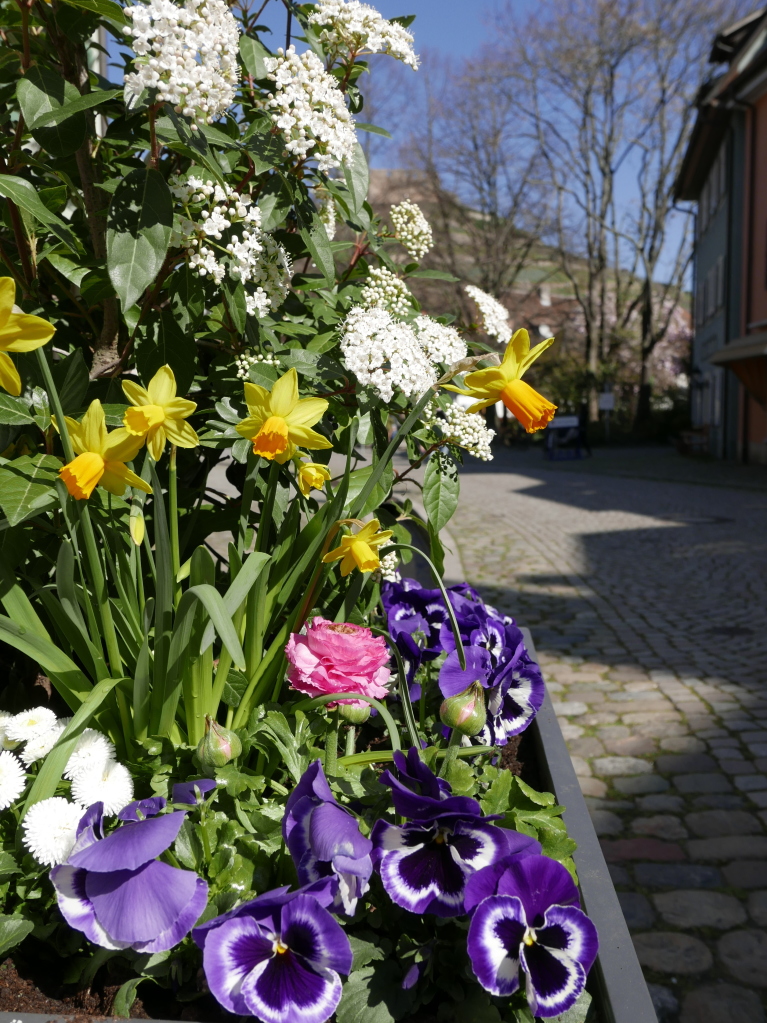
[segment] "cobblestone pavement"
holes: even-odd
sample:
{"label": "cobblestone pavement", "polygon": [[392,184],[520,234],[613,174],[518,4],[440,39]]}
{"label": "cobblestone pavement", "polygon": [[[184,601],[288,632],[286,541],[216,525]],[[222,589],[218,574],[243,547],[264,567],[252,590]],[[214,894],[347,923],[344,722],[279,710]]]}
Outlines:
{"label": "cobblestone pavement", "polygon": [[601,475],[569,464],[566,472],[542,462],[537,452],[501,452],[492,463],[468,465],[461,475],[462,501],[450,526],[467,580],[479,586],[485,598],[531,628],[555,706],[661,1020],[671,1023],[764,1023],[767,969],[767,491]]}

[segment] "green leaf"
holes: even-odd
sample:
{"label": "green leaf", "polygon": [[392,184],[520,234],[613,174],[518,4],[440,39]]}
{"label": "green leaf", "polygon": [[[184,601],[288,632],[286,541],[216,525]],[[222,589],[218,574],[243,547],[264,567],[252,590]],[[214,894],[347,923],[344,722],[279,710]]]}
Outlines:
{"label": "green leaf", "polygon": [[[272,556],[258,551],[249,555],[222,599],[227,614],[232,617],[245,600],[253,585]],[[213,624],[211,621],[206,628],[202,641],[202,652],[204,652],[213,640]]]}
{"label": "green leaf", "polygon": [[221,288],[225,297],[227,309],[235,329],[240,334],[244,333],[247,316],[246,296],[244,285],[239,281],[233,281],[227,278],[222,282]]}
{"label": "green leaf", "polygon": [[405,275],[409,278],[419,278],[441,280],[451,282],[455,282],[460,279],[446,272],[433,269],[418,269]]}
{"label": "green leaf", "polygon": [[8,852],[2,852],[0,855],[0,880],[4,880],[13,875],[21,872],[21,867],[17,864],[16,860],[12,854]]}
{"label": "green leaf", "polygon": [[[186,595],[193,594],[204,606],[223,644],[231,656],[235,666],[241,669],[245,669],[245,658],[230,616],[227,612],[223,599],[216,589],[211,584],[201,584],[189,588]],[[204,653],[206,648],[202,647],[199,653]]]}
{"label": "green leaf", "polygon": [[346,183],[352,199],[352,212],[356,214],[366,200],[369,187],[369,171],[364,151],[361,145],[357,143],[351,160],[345,162],[343,166]]}
{"label": "green leaf", "polygon": [[140,977],[134,977],[122,984],[115,996],[112,1008],[112,1015],[121,1018],[130,1018],[130,1011],[137,994],[138,985],[148,978]]}
{"label": "green leaf", "polygon": [[31,933],[34,928],[33,922],[17,915],[12,916],[0,915],[0,956],[5,957],[8,951],[18,945]]}
{"label": "green leaf", "polygon": [[89,374],[81,348],[76,350],[63,360],[53,365],[53,375],[63,410],[66,415],[74,416],[78,413],[84,402],[89,382]]}
{"label": "green leaf", "polygon": [[160,173],[152,169],[134,169],[126,176],[116,190],[110,204],[107,231],[107,261],[110,279],[125,309],[133,305],[154,281],[164,261],[170,242],[173,219],[173,200],[168,186]]}
{"label": "green leaf", "polygon": [[0,506],[13,527],[31,516],[48,509],[59,501],[54,488],[62,462],[53,456],[45,455],[31,456],[23,456],[6,463],[0,469]]}
{"label": "green leaf", "polygon": [[121,94],[123,89],[115,89],[111,90],[100,90],[80,95],[75,99],[56,110],[51,110],[45,113],[41,113],[29,127],[32,132],[46,125],[56,125],[79,113],[97,106]]}
{"label": "green leaf", "polygon": [[34,417],[31,413],[29,406],[19,399],[4,393],[0,393],[0,424],[16,426],[34,423]]}
{"label": "green leaf", "polygon": [[455,1004],[452,1020],[456,1023],[501,1023],[502,1017],[497,1007],[492,1004],[489,996],[483,991],[474,989],[470,991],[467,997],[462,1001]]}
{"label": "green leaf", "polygon": [[37,194],[32,184],[22,178],[11,175],[0,175],[0,195],[10,199],[17,205],[38,220],[70,248],[76,254],[79,250],[80,246],[76,237],[64,221],[48,210]]}
{"label": "green leaf", "polygon": [[90,267],[83,267],[62,256],[51,253],[45,257],[51,265],[69,281],[79,288],[83,279],[90,271]]}
{"label": "green leaf", "polygon": [[349,942],[352,950],[353,956],[352,972],[358,971],[371,962],[385,959],[385,953],[378,944],[370,941],[366,941],[359,937],[353,935],[349,935]]}
{"label": "green leaf", "polygon": [[[61,157],[73,154],[83,143],[87,128],[86,119],[81,111],[75,111],[53,122],[53,126],[45,128],[46,118],[57,118],[61,111],[82,98],[78,89],[59,74],[35,64],[19,81],[17,88],[17,97],[26,123],[39,145],[54,156]],[[59,120],[69,121],[59,126]]]}
{"label": "green leaf", "polygon": [[379,126],[368,123],[357,121],[355,119],[355,128],[366,132],[380,135],[388,138],[392,138],[391,134],[385,129]]}
{"label": "green leaf", "polygon": [[234,669],[230,669],[227,676],[222,692],[221,699],[227,706],[236,709],[239,705],[246,690],[248,685],[248,680],[242,673]]}
{"label": "green leaf", "polygon": [[100,16],[121,26],[129,24],[120,6],[112,0],[61,0],[65,3]]}
{"label": "green leaf", "polygon": [[457,467],[451,456],[439,450],[429,459],[424,476],[423,493],[423,502],[430,524],[436,533],[445,527],[455,511],[459,500],[460,485]]}
{"label": "green leaf", "polygon": [[324,279],[324,283],[331,284],[335,279],[335,267],[332,250],[325,226],[317,214],[314,218],[310,227],[303,226],[299,229],[301,237],[309,250],[316,268]]}
{"label": "green leaf", "polygon": [[513,778],[511,772],[507,770],[502,770],[494,781],[485,795],[480,801],[483,811],[487,815],[500,813],[505,814],[508,807]]}
{"label": "green leaf", "polygon": [[267,72],[264,61],[266,57],[273,56],[257,38],[242,33],[239,42],[240,57],[247,72],[256,80],[262,80],[266,78]]}
{"label": "green leaf", "polygon": [[142,332],[136,348],[136,365],[143,380],[148,382],[159,368],[166,364],[172,368],[177,381],[177,391],[180,396],[186,394],[193,381],[197,362],[197,349],[192,332],[181,328],[172,310],[165,308],[160,316],[153,319]]}
{"label": "green leaf", "polygon": [[390,959],[371,966],[367,966],[352,973],[343,988],[342,996],[336,1014],[337,1023],[391,1023],[402,1018],[406,1014],[412,1003],[412,994],[402,989],[402,972],[398,965]]}

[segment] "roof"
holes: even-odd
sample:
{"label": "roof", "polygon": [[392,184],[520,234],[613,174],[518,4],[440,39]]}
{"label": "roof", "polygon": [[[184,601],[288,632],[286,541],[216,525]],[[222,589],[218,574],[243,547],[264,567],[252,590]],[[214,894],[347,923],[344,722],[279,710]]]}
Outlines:
{"label": "roof", "polygon": [[728,62],[729,68],[702,87],[697,103],[698,113],[675,185],[675,199],[685,201],[694,201],[698,199],[720,147],[735,109],[743,109],[739,95],[747,82],[767,66],[767,45],[765,45],[767,29],[767,8],[760,9],[732,24],[716,36],[710,58],[712,63]]}

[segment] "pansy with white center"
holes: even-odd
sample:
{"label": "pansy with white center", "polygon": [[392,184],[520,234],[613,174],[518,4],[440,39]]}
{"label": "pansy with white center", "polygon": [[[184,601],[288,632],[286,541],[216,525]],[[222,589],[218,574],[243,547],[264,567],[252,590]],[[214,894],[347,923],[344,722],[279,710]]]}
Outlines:
{"label": "pansy with white center", "polygon": [[78,824],[84,813],[83,807],[62,797],[56,796],[37,802],[30,807],[23,820],[24,844],[39,862],[52,866],[65,862],[71,853],[76,841]]}
{"label": "pansy with white center", "polygon": [[584,988],[586,976],[597,955],[598,938],[595,926],[579,907],[578,893],[566,868],[556,861],[541,855],[503,862],[477,873],[466,887],[466,909],[473,913],[467,940],[467,947],[473,971],[484,988],[498,997],[509,997],[520,988],[520,970],[526,977],[526,996],[534,1016],[545,1018],[562,1014],[575,1003]]}
{"label": "pansy with white center", "polygon": [[42,706],[18,713],[6,724],[5,729],[6,736],[13,742],[23,742],[35,738],[48,731],[55,726],[57,720],[54,712],[48,708]]}
{"label": "pansy with white center", "polygon": [[539,852],[540,844],[527,836],[498,827],[494,822],[497,818],[484,816],[478,802],[470,797],[452,796],[449,783],[437,778],[421,760],[415,747],[409,750],[407,761],[401,752],[394,752],[395,771],[383,771],[379,781],[391,788],[394,807],[397,814],[410,819],[410,823],[394,825],[381,820],[376,822],[371,835],[375,849],[374,855],[384,887],[394,903],[414,913],[429,913],[444,917],[463,915],[466,879],[474,873],[502,858],[512,855],[525,856]]}
{"label": "pansy with white center", "polygon": [[352,966],[352,953],[348,937],[326,907],[332,903],[337,882],[325,877],[319,882],[292,893],[283,888],[270,892],[196,928],[191,936],[203,950],[204,971],[210,990],[225,1009],[240,1015],[255,1016],[264,1023],[323,1023],[331,1017],[340,1002],[342,987],[339,974],[348,974]]}
{"label": "pansy with white center", "polygon": [[103,802],[106,815],[116,814],[133,800],[133,781],[130,773],[125,766],[115,761],[107,761],[89,770],[83,770],[77,773],[72,783],[72,797],[84,806],[89,806],[98,801]]}
{"label": "pansy with white center", "polygon": [[8,750],[3,750],[0,754],[0,811],[12,805],[20,796],[24,790],[26,783],[26,775],[23,767],[17,756]]}

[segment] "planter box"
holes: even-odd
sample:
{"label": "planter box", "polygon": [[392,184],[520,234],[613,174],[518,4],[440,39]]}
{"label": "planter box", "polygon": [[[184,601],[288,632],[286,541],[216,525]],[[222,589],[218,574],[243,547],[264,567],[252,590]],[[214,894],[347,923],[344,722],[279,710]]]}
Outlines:
{"label": "planter box", "polygon": [[[594,998],[601,1023],[657,1023],[657,1018],[609,872],[574,770],[548,691],[544,702],[533,723],[525,734],[527,747],[522,759],[533,749],[542,789],[553,792],[558,802],[567,808],[563,815],[570,836],[579,846],[573,857],[578,873],[583,908],[597,928],[600,944],[599,955],[589,977],[588,988]],[[522,628],[531,657],[537,658],[529,630]]]}

